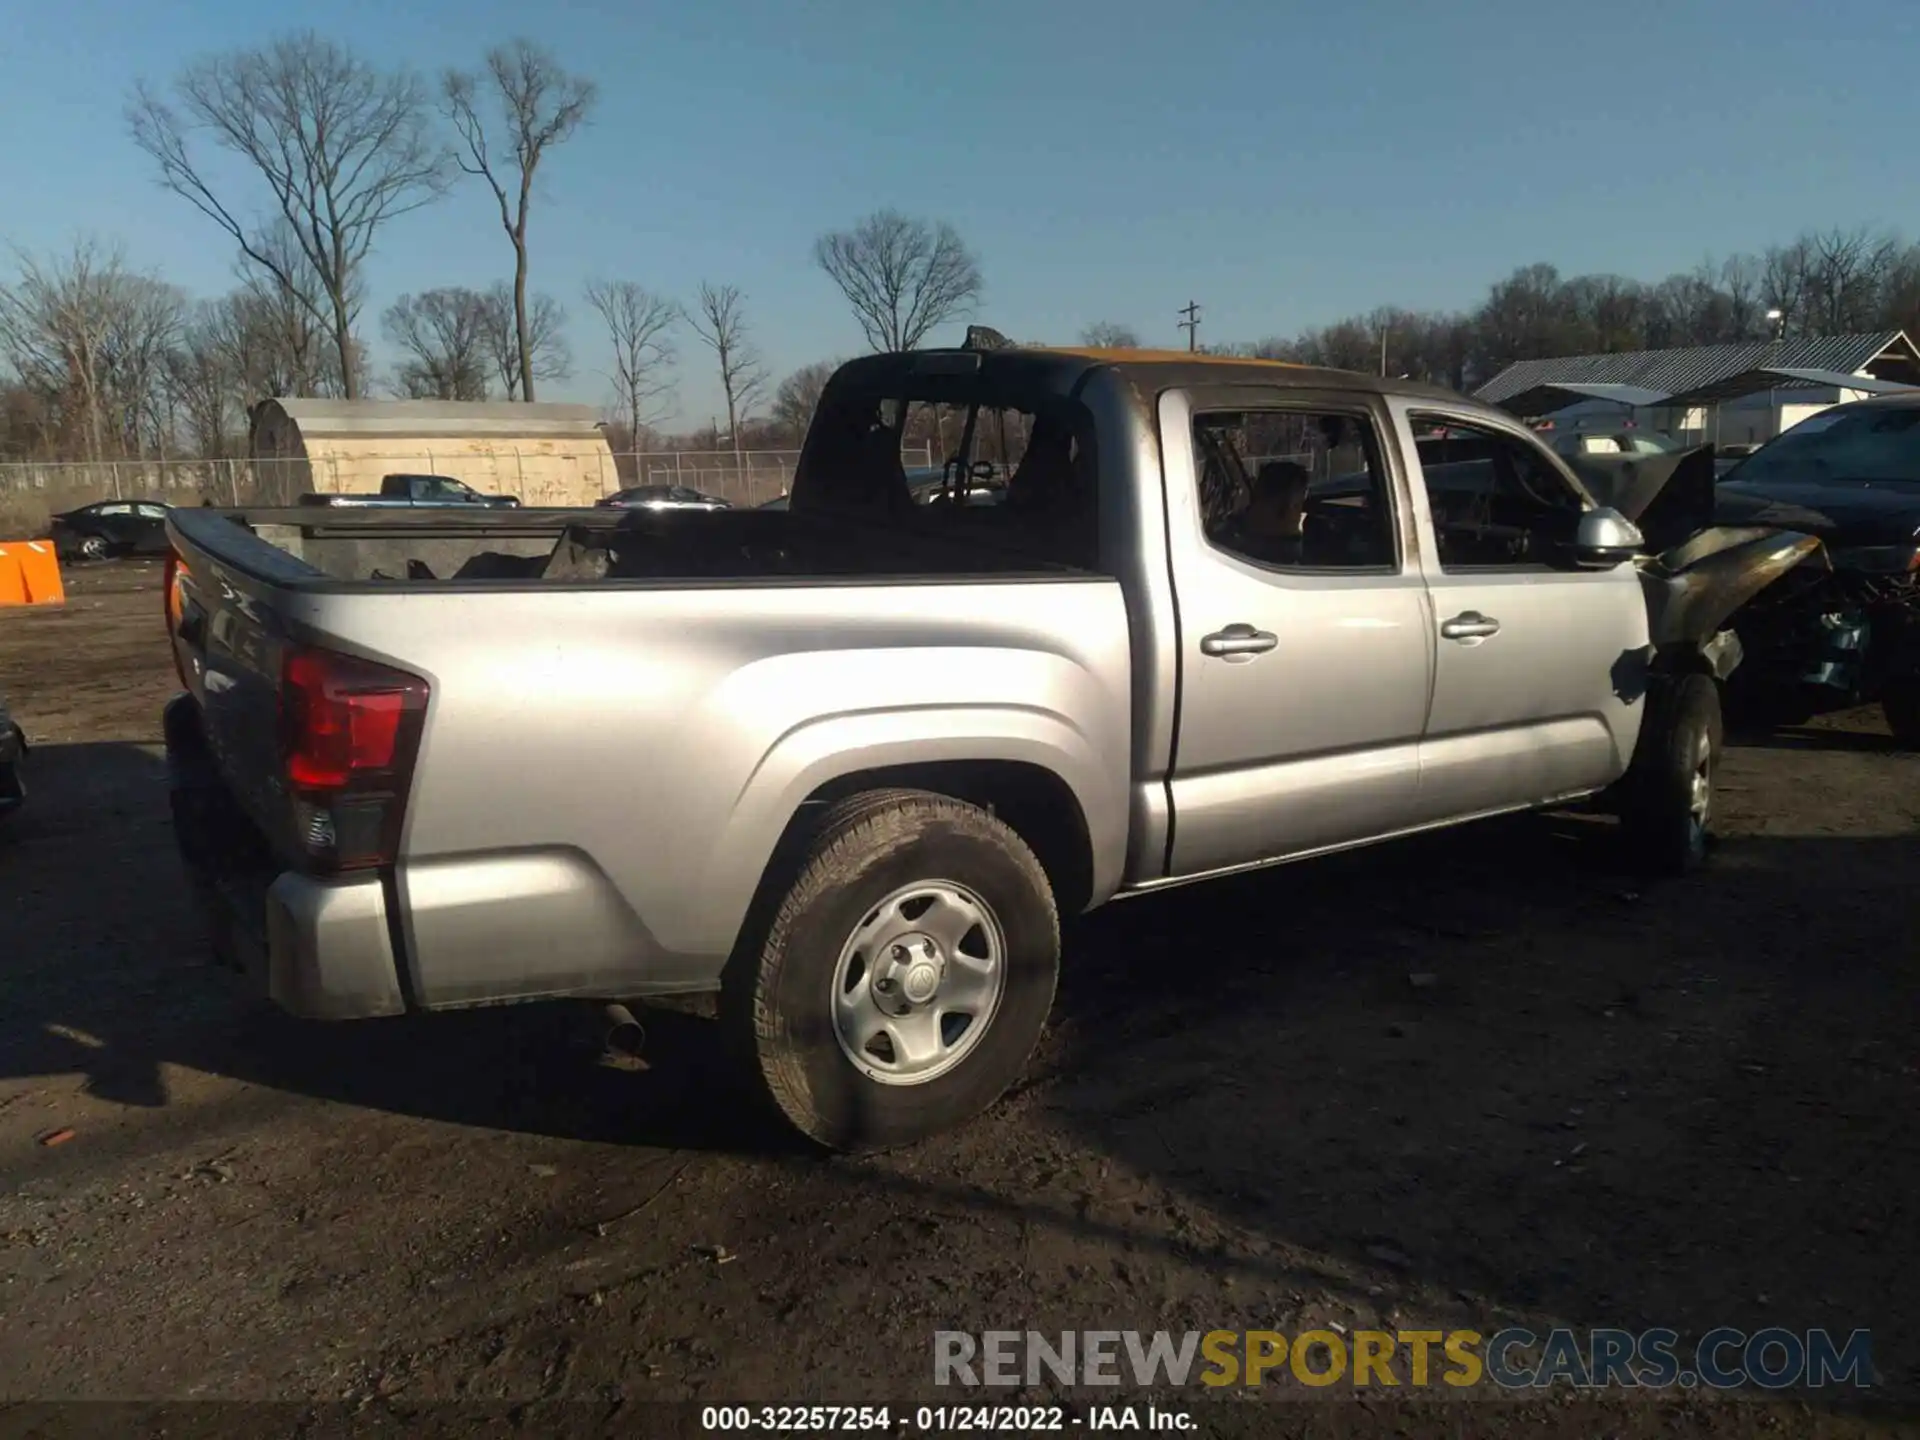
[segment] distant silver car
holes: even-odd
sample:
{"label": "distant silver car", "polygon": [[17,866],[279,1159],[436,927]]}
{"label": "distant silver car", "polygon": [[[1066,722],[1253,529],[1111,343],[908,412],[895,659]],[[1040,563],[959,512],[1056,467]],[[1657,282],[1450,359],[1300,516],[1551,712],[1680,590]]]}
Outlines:
{"label": "distant silver car", "polygon": [[642,485],[617,491],[598,502],[598,508],[635,508],[653,510],[691,510],[714,511],[732,508],[730,501],[683,486],[673,485]]}

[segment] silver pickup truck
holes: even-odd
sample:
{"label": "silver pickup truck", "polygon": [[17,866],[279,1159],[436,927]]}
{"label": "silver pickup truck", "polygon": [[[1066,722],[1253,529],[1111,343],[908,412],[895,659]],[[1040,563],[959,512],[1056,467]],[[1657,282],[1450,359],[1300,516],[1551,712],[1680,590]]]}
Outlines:
{"label": "silver pickup truck", "polygon": [[[868,357],[843,366],[823,393],[784,511],[171,512],[166,610],[184,693],[165,712],[178,840],[222,957],[296,1015],[341,1019],[568,996],[621,1000],[711,990],[745,1073],[790,1125],[831,1149],[896,1145],[956,1124],[991,1104],[1027,1063],[1054,996],[1062,914],[1185,883],[1506,812],[1595,799],[1620,814],[1623,843],[1651,869],[1684,872],[1704,858],[1720,726],[1716,684],[1737,660],[1724,619],[1816,543],[1773,530],[1701,531],[1661,556],[1509,416],[1442,390],[1281,364],[1155,353],[963,349]],[[939,427],[952,476],[1013,459],[1002,504],[915,504],[902,472],[901,435]]]}

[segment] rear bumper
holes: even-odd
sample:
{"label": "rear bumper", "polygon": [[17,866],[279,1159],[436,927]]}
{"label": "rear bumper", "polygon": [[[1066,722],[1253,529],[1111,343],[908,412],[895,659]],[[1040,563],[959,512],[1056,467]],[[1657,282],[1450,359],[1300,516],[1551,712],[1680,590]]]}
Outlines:
{"label": "rear bumper", "polygon": [[402,1014],[407,1009],[392,944],[386,883],[377,873],[325,880],[286,870],[228,791],[207,750],[196,704],[183,694],[167,705],[164,718],[175,841],[218,961],[291,1015],[313,1019],[353,1019]]}

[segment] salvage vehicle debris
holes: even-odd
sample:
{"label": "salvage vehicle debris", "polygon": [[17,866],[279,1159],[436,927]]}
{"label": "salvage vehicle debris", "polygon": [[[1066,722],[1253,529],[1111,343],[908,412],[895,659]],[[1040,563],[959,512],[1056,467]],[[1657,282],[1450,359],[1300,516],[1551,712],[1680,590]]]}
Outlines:
{"label": "salvage vehicle debris", "polygon": [[[165,612],[184,688],[164,714],[176,836],[220,958],[296,1015],[336,1020],[569,996],[610,1002],[717,991],[721,1033],[767,1108],[819,1146],[860,1150],[908,1143],[966,1121],[1002,1095],[1026,1065],[1053,1002],[1062,917],[1107,901],[1509,812],[1592,801],[1615,811],[1626,852],[1647,871],[1684,875],[1707,860],[1723,679],[1739,662],[1726,618],[1812,541],[1767,530],[1703,530],[1658,495],[1602,502],[1510,415],[1436,387],[1305,367],[1189,354],[994,347],[869,356],[840,367],[825,388],[783,510],[175,510]],[[918,504],[902,461],[902,436],[935,428],[959,436],[941,471],[954,490],[1006,470],[996,504]]]}
{"label": "salvage vehicle debris", "polygon": [[1737,627],[1751,659],[1730,699],[1762,722],[1794,724],[1821,713],[1879,701],[1894,736],[1908,748],[1920,748],[1920,395],[1901,393],[1834,406],[1802,421],[1728,470],[1717,489],[1721,519],[1789,528],[1819,537],[1825,547],[1821,562],[1805,564],[1746,611]]}

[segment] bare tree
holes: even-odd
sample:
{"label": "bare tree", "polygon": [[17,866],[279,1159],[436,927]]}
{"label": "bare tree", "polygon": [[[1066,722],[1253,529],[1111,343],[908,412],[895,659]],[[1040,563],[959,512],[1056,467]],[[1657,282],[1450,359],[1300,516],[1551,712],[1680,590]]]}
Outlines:
{"label": "bare tree", "polygon": [[523,346],[514,288],[506,282],[498,282],[484,294],[484,340],[487,356],[509,400],[529,399],[521,390],[524,363],[530,360],[535,381],[556,381],[568,378],[572,370],[572,353],[564,335],[567,311],[551,296],[534,294],[526,305],[526,339]]}
{"label": "bare tree", "polygon": [[1808,334],[1808,314],[1813,287],[1813,262],[1808,243],[1802,238],[1789,245],[1770,247],[1763,257],[1760,293],[1767,307],[1780,313],[1778,334]]}
{"label": "bare tree", "polygon": [[648,427],[662,417],[672,386],[671,369],[675,355],[671,332],[681,313],[677,305],[629,280],[590,282],[585,291],[586,301],[604,321],[613,353],[613,369],[609,377],[614,385],[623,420],[636,447]]}
{"label": "bare tree", "polygon": [[488,358],[485,341],[486,297],[464,287],[446,287],[402,296],[382,314],[384,334],[405,356],[396,371],[397,388],[409,398],[473,401],[487,399]]}
{"label": "bare tree", "polygon": [[169,357],[178,339],[188,309],[184,291],[153,276],[132,275],[119,288],[118,313],[105,354],[105,400],[117,431],[120,453],[135,455],[153,453],[164,457],[172,439],[172,397],[166,382]]}
{"label": "bare tree", "polygon": [[736,456],[736,470],[741,464],[740,424],[764,392],[767,377],[763,363],[750,338],[744,315],[744,299],[737,287],[701,283],[696,312],[688,317],[690,326],[701,342],[714,352],[726,403],[730,442]]}
{"label": "bare tree", "polygon": [[[242,256],[239,268],[240,288],[228,298],[228,343],[245,354],[244,372],[258,384],[255,398],[344,394],[339,354],[324,317],[330,313],[323,284],[307,262],[289,223],[281,220],[261,236],[261,248],[273,263],[263,267]],[[349,296],[349,312],[356,318],[361,307],[361,284],[356,274]]]}
{"label": "bare tree", "polygon": [[[497,202],[500,222],[514,248],[515,262],[512,296],[519,375],[519,397],[531,402],[539,376],[534,357],[534,327],[528,299],[528,223],[536,171],[548,150],[569,138],[587,117],[597,95],[592,81],[568,75],[547,51],[523,38],[487,53],[484,78],[456,70],[443,76],[444,105],[465,151],[456,158],[463,170],[484,180]],[[500,117],[496,149],[481,111],[497,105]]]}
{"label": "bare tree", "polygon": [[1750,341],[1758,335],[1764,322],[1763,307],[1760,302],[1762,290],[1762,264],[1752,255],[1733,255],[1722,264],[1718,272],[1719,288],[1726,301],[1726,325],[1724,339],[1731,342]]}
{"label": "bare tree", "polygon": [[1086,347],[1098,349],[1138,349],[1142,347],[1137,331],[1123,324],[1103,321],[1088,325],[1080,333],[1080,343]]}
{"label": "bare tree", "polygon": [[828,233],[815,242],[815,260],[844,294],[871,347],[878,352],[912,350],[937,326],[971,312],[984,287],[979,264],[951,224],[912,218],[887,208],[864,218],[849,231]]}
{"label": "bare tree", "polygon": [[164,357],[180,322],[183,300],[179,292],[156,278],[127,270],[120,251],[83,238],[66,255],[44,262],[18,253],[19,278],[14,285],[0,289],[0,344],[25,388],[39,396],[55,432],[78,430],[89,460],[141,447],[143,435],[152,433]]}
{"label": "bare tree", "polygon": [[1886,283],[1896,268],[1901,246],[1891,237],[1874,234],[1866,229],[1844,230],[1837,228],[1807,237],[1805,242],[1810,259],[1811,303],[1820,329],[1827,334],[1855,333],[1873,325]]}
{"label": "bare tree", "polygon": [[788,375],[777,387],[771,405],[773,419],[784,434],[797,440],[804,438],[828,380],[843,362],[835,360],[824,360],[805,365]]}
{"label": "bare tree", "polygon": [[187,440],[193,452],[201,458],[218,459],[229,455],[236,430],[236,403],[244,417],[241,380],[234,350],[229,343],[229,303],[225,301],[202,301],[194,308],[166,362],[167,384],[184,418]]}
{"label": "bare tree", "polygon": [[263,49],[234,51],[192,63],[176,78],[173,105],[141,83],[127,110],[134,142],[158,164],[163,185],[184,198],[232,237],[248,260],[295,298],[304,292],[268,238],[274,231],[219,194],[192,148],[197,131],[250,167],[266,184],[276,219],[284,223],[304,264],[318,281],[326,304],[309,307],[331,336],[347,397],[361,394],[352,324],[358,272],[383,224],[439,197],[450,179],[448,155],[429,129],[421,81],[410,71],[383,72],[342,46],[306,31],[274,41]]}

